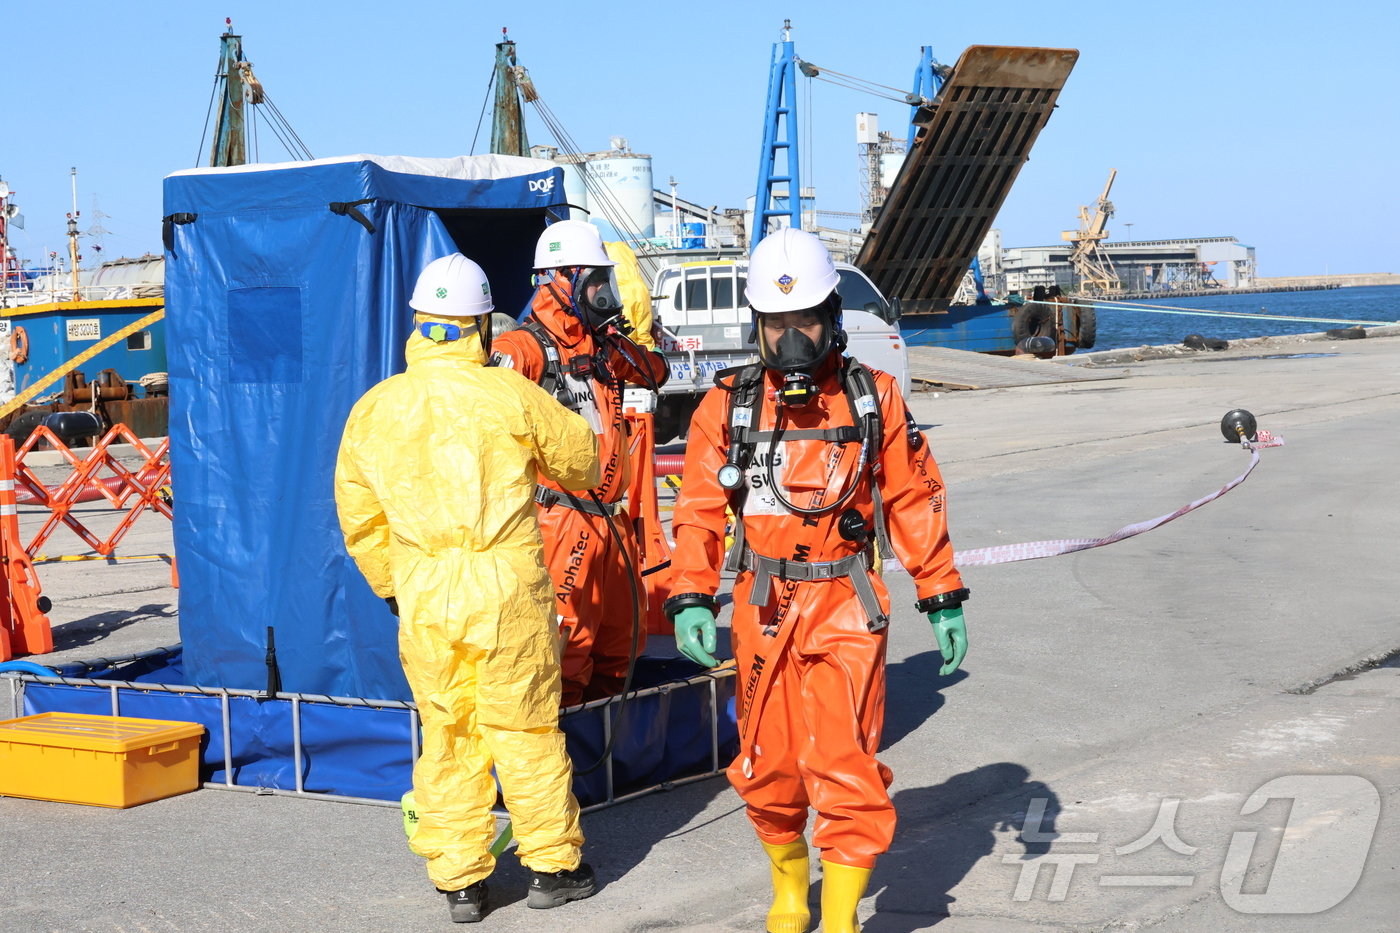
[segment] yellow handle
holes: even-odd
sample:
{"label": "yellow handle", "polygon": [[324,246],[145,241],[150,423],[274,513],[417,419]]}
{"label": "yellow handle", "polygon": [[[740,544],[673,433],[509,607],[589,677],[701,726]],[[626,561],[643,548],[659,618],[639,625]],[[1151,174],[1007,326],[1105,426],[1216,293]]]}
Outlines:
{"label": "yellow handle", "polygon": [[177,749],[180,743],[176,740],[165,745],[157,746],[152,746],[148,748],[148,755],[153,756]]}

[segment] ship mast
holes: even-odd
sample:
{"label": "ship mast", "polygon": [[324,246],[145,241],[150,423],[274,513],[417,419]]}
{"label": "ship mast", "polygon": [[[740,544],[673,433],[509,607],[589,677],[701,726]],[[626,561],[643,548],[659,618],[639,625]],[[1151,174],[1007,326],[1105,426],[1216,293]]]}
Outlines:
{"label": "ship mast", "polygon": [[501,42],[496,44],[495,79],[495,94],[490,151],[496,154],[529,156],[529,147],[524,124],[520,99],[522,82],[528,86],[528,77],[522,81],[524,69],[517,65],[514,43],[503,28]]}
{"label": "ship mast", "polygon": [[218,113],[209,165],[215,167],[241,165],[247,163],[247,149],[243,78],[240,64],[243,60],[241,37],[231,32],[231,18],[226,18],[226,30],[221,36],[221,53],[219,69],[215,79],[222,82],[224,91]]}
{"label": "ship mast", "polygon": [[11,278],[15,280],[13,284],[19,287],[23,282],[23,274],[13,249],[9,244],[9,227],[13,220],[18,227],[23,228],[23,220],[18,213],[18,207],[13,200],[13,193],[4,181],[0,178],[0,307],[8,306],[8,293],[11,288]]}
{"label": "ship mast", "polygon": [[[220,62],[216,76],[215,90],[210,105],[210,115],[217,108],[213,141],[208,163],[210,167],[237,166],[260,160],[259,129],[266,126],[292,158],[298,160],[313,160],[314,156],[274,103],[254,73],[252,63],[244,58],[241,36],[232,32],[231,19],[225,18],[226,30],[221,36]],[[201,134],[200,149],[206,138]],[[205,131],[209,121],[206,116]]]}

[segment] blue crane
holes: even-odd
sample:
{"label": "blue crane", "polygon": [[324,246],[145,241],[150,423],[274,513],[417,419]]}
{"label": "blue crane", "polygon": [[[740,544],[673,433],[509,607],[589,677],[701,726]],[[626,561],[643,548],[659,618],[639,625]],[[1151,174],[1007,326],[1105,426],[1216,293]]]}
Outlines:
{"label": "blue crane", "polygon": [[[767,233],[770,218],[787,216],[792,227],[801,229],[800,157],[796,111],[796,69],[798,64],[791,36],[790,20],[785,20],[781,41],[774,43],[765,111],[763,146],[761,154],[753,222],[749,246],[752,251]],[[784,155],[782,170],[785,174],[778,174],[779,153]],[[785,196],[779,196],[779,187],[785,188]]]}

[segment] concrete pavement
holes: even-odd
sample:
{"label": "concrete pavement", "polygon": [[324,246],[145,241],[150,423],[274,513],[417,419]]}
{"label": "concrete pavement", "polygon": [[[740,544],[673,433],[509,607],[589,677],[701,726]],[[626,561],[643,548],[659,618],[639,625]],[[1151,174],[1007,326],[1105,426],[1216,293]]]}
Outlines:
{"label": "concrete pavement", "polygon": [[[906,577],[895,576],[885,752],[901,822],[893,850],[879,863],[860,913],[867,933],[1138,929],[1391,930],[1400,899],[1395,793],[1400,784],[1400,670],[1385,666],[1338,678],[1400,649],[1400,578],[1393,569],[1400,500],[1391,490],[1400,447],[1400,338],[1332,342],[1289,339],[1170,359],[1094,358],[1129,371],[1115,382],[916,394],[912,401],[950,485],[953,540],[961,548],[1055,538],[1095,537],[1168,511],[1219,487],[1246,467],[1246,455],[1222,441],[1216,424],[1228,408],[1247,407],[1287,445],[1266,451],[1253,477],[1220,500],[1142,537],[1064,557],[966,570],[971,651],[962,672],[940,679],[935,644]],[[445,907],[404,845],[395,810],[204,789],[123,812],[0,798],[0,844],[6,852],[0,930],[128,933],[448,930]],[[545,913],[524,908],[525,872],[507,855],[492,882],[494,910],[479,929],[537,931],[762,930],[768,884],[766,867],[734,792],[718,778],[586,816],[587,855],[606,885],[595,898]],[[62,658],[120,654],[123,647],[170,643],[175,605],[159,564],[120,569],[48,564],[40,571],[54,602]],[[161,521],[138,526],[160,550]]]}

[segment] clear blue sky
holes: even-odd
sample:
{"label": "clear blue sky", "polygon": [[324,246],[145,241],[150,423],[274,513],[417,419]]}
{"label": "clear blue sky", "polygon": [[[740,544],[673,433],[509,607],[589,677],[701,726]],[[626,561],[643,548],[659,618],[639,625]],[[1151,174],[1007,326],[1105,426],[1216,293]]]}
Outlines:
{"label": "clear blue sky", "polygon": [[[80,2],[6,4],[0,72],[6,127],[0,135],[0,176],[16,191],[27,225],[13,237],[21,256],[39,262],[47,249],[64,249],[64,214],[71,208],[69,166],[78,167],[81,227],[91,227],[94,194],[105,217],[104,258],[159,250],[162,176],[208,159],[199,149],[225,15],[230,16],[261,82],[316,157],[358,153],[446,156],[469,152],[502,26],[507,26],[542,96],[583,149],[606,149],[610,135],[626,136],[635,151],[652,154],[658,187],[674,175],[681,198],[738,208],[755,187],[770,46],[791,16],[798,55],[815,64],[899,88],[909,85],[922,43],[948,64],[973,43],[1076,47],[1080,60],[998,219],[1007,246],[1054,243],[1116,167],[1114,237],[1134,239],[1232,235],[1257,249],[1261,275],[1399,271],[1400,111],[1394,95],[1399,13],[1381,0],[1317,2],[1054,2],[940,3],[893,0],[875,3],[647,2],[491,4],[429,0],[386,2]],[[811,90],[811,174],[822,210],[860,210],[859,173],[853,114],[877,111],[883,129],[895,129],[908,111],[900,105],[817,82]],[[263,161],[287,157],[264,135]],[[531,112],[531,142],[551,141]]]}

